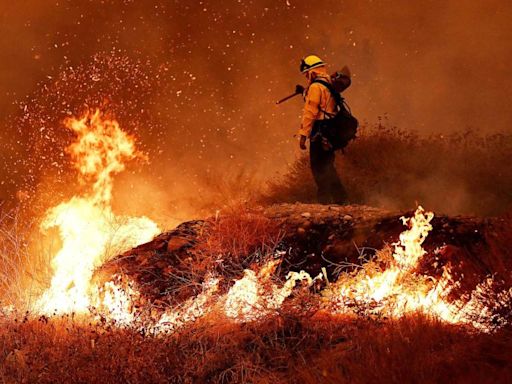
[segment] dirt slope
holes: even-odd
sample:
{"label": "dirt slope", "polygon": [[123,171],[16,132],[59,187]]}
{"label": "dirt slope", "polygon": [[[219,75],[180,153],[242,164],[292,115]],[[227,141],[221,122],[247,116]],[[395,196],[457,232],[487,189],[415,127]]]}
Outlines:
{"label": "dirt slope", "polygon": [[[397,241],[401,232],[406,229],[400,220],[401,216],[411,216],[413,212],[392,212],[364,206],[331,206],[311,204],[280,204],[262,208],[245,209],[242,213],[232,212],[203,220],[185,222],[172,231],[163,233],[150,242],[125,253],[105,264],[96,276],[101,279],[108,278],[115,274],[123,275],[136,282],[142,295],[151,302],[166,304],[178,302],[198,292],[201,282],[208,272],[215,271],[233,279],[242,276],[243,268],[249,268],[260,261],[265,252],[282,252],[284,259],[278,273],[284,277],[288,271],[304,270],[313,275],[318,274],[324,266],[331,277],[343,267],[350,268],[350,263],[360,264],[373,255],[375,251]],[[419,271],[434,277],[441,275],[443,266],[449,263],[454,274],[462,279],[461,291],[471,291],[485,276],[494,273],[505,279],[510,278],[510,250],[506,247],[500,247],[502,236],[501,232],[506,225],[505,218],[488,218],[435,216],[432,222],[433,228],[424,245],[428,253],[424,258]],[[267,240],[259,242],[258,237],[266,236]],[[234,249],[236,241],[240,246]]]}

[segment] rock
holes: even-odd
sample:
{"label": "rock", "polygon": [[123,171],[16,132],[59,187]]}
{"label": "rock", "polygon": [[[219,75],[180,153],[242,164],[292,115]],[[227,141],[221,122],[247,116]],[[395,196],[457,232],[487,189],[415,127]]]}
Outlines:
{"label": "rock", "polygon": [[310,228],[312,224],[311,221],[304,221],[301,226],[301,227],[305,229],[309,229]]}
{"label": "rock", "polygon": [[353,217],[349,215],[344,215],[343,218],[345,221],[349,221],[353,220]]}
{"label": "rock", "polygon": [[181,237],[177,236],[169,239],[167,246],[167,251],[170,252],[174,252],[184,247],[185,246],[190,245],[190,241],[188,239]]}
{"label": "rock", "polygon": [[307,212],[303,213],[300,215],[305,218],[309,218],[311,217],[311,213]]}

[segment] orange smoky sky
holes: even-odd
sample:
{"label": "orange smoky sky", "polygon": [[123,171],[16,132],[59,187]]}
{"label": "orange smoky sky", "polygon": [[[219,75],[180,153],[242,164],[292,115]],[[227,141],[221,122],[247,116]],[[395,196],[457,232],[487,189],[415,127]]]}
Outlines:
{"label": "orange smoky sky", "polygon": [[[60,154],[70,138],[61,133],[61,120],[83,108],[105,105],[119,119],[122,126],[135,132],[152,159],[152,167],[145,176],[178,190],[182,180],[200,174],[205,178],[215,174],[265,178],[285,168],[298,154],[293,136],[300,122],[301,102],[298,98],[277,107],[274,101],[293,92],[295,85],[303,80],[298,70],[299,59],[310,52],[320,55],[334,70],[348,64],[353,74],[353,84],[345,95],[353,111],[361,120],[373,124],[384,115],[392,125],[426,134],[472,129],[486,133],[510,131],[512,116],[508,103],[512,96],[512,77],[508,74],[512,55],[512,2],[505,0],[435,0],[431,1],[339,0],[301,1],[295,0],[211,1],[50,0],[2,1],[0,7],[0,91],[2,178],[0,196],[5,198],[19,188],[20,180],[34,184],[50,169],[49,175],[59,174]],[[157,177],[148,176],[151,170]]]}

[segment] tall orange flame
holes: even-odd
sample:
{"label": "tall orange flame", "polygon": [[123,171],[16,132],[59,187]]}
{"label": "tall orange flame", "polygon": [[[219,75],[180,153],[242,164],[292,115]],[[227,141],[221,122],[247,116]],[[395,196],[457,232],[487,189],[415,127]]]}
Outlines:
{"label": "tall orange flame", "polygon": [[419,262],[426,252],[422,247],[424,241],[432,227],[430,223],[434,216],[433,212],[426,212],[420,205],[411,219],[402,218],[403,223],[410,227],[400,235],[400,241],[394,245],[394,250],[388,269],[382,270],[370,263],[354,274],[346,274],[331,286],[331,296],[338,306],[337,310],[341,312],[350,312],[354,305],[370,307],[377,311],[381,311],[388,316],[400,316],[406,313],[419,310],[438,315],[447,320],[451,318],[450,307],[443,299],[443,295],[449,285],[446,281],[450,278],[446,272],[441,280],[435,284],[426,277],[413,273]]}
{"label": "tall orange flame", "polygon": [[134,139],[121,130],[117,121],[102,118],[101,112],[97,110],[78,119],[73,118],[66,121],[66,127],[77,134],[77,140],[67,150],[79,172],[80,182],[90,189],[80,196],[74,196],[68,201],[48,210],[41,226],[43,231],[53,227],[58,227],[62,242],[62,247],[51,261],[54,272],[50,287],[36,303],[36,311],[48,314],[55,313],[86,312],[96,292],[91,285],[92,272],[108,258],[149,240],[158,233],[158,226],[146,217],[136,218],[115,216],[111,208],[113,176],[125,169],[125,162],[140,156],[135,147]]}

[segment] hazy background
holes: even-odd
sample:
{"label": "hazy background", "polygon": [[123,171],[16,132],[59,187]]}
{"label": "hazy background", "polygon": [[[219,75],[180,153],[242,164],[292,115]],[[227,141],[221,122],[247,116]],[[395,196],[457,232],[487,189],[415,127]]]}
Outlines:
{"label": "hazy background", "polygon": [[71,139],[61,120],[86,108],[102,107],[120,120],[121,125],[138,136],[140,145],[150,154],[151,164],[133,168],[118,180],[117,201],[121,209],[175,215],[177,220],[186,217],[198,201],[207,199],[216,191],[251,188],[286,168],[299,154],[293,135],[299,126],[302,103],[299,98],[277,107],[274,101],[290,93],[302,79],[297,67],[301,57],[315,52],[329,63],[333,71],[347,64],[353,72],[353,86],[344,94],[358,119],[373,124],[385,117],[386,123],[425,134],[461,131],[470,128],[483,132],[510,132],[512,117],[509,105],[512,95],[512,76],[508,73],[512,56],[512,4],[509,0],[357,1],[238,0],[212,1],[47,0],[11,1],[0,0],[0,108],[1,172],[0,199],[10,200],[20,189],[36,195],[47,204],[70,191],[71,175],[62,152]]}

